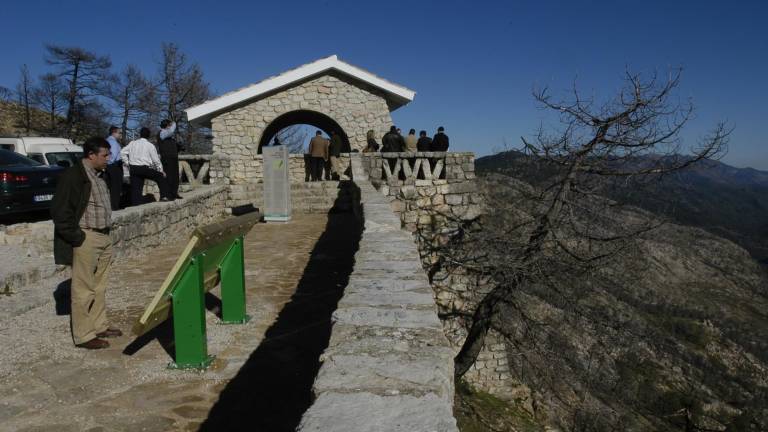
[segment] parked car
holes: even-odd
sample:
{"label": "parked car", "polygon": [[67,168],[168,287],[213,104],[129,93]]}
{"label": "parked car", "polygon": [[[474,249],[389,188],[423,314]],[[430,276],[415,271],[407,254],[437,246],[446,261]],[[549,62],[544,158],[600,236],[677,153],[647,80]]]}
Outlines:
{"label": "parked car", "polygon": [[74,144],[70,139],[51,137],[17,137],[13,138],[0,138],[0,149],[6,149],[24,155],[45,165],[68,167],[74,165],[75,162],[82,157],[82,148]]}
{"label": "parked car", "polygon": [[34,160],[8,150],[0,149],[0,215],[16,214],[29,211],[42,210],[50,208],[58,179],[65,169],[59,166],[46,166]]}

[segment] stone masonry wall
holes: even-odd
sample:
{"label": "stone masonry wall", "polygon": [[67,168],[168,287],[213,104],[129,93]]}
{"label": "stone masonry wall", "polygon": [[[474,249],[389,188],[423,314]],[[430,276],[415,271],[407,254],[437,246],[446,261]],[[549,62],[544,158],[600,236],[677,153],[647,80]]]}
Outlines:
{"label": "stone masonry wall", "polygon": [[[113,252],[115,260],[125,260],[131,255],[145,254],[147,250],[168,242],[175,242],[185,238],[198,225],[208,223],[225,216],[224,205],[227,190],[221,186],[213,187],[207,186],[185,194],[186,199],[169,203],[161,202],[126,209],[113,213],[111,235],[114,246]],[[53,225],[51,221],[17,224],[0,229],[0,295],[7,296],[0,301],[0,314],[21,313],[50,301],[51,292],[35,289],[40,281],[50,278],[62,281],[69,277],[69,267],[55,265],[52,252],[53,240]]]}
{"label": "stone masonry wall", "polygon": [[334,323],[329,345],[321,356],[322,364],[313,387],[315,400],[302,418],[298,431],[458,431],[452,411],[454,393],[453,382],[453,353],[441,327],[427,276],[419,263],[419,254],[410,234],[401,229],[399,218],[393,214],[388,200],[376,191],[368,181],[359,163],[360,155],[353,155],[354,184],[358,188],[360,200],[355,212],[364,221],[364,228],[356,255],[354,269],[333,317]]}
{"label": "stone masonry wall", "polygon": [[[413,234],[418,245],[423,268],[432,269],[437,259],[434,249],[444,243],[452,228],[463,221],[474,219],[484,213],[484,201],[475,184],[474,153],[456,153],[418,152],[414,153],[403,153],[363,154],[362,158],[365,169],[370,176],[372,184],[390,201],[390,206],[399,217],[403,228]],[[503,398],[511,398],[517,394],[509,370],[503,338],[491,332],[486,340],[486,344],[472,368],[465,376],[466,380],[478,388]],[[441,316],[449,316],[458,311],[472,311],[482,292],[483,281],[474,280],[459,269],[439,268],[431,277],[431,284]],[[444,330],[457,354],[466,335],[466,325],[458,318],[442,320]]]}
{"label": "stone masonry wall", "polygon": [[[186,193],[184,199],[171,202],[156,202],[123,209],[112,213],[112,226],[111,235],[114,253],[119,256],[133,253],[134,248],[139,253],[142,248],[156,246],[186,236],[198,225],[207,223],[225,216],[224,209],[226,194],[226,186],[205,186]],[[53,233],[53,222],[49,221],[15,224],[0,231],[0,246],[10,245],[24,247],[28,254],[52,257]]]}
{"label": "stone masonry wall", "polygon": [[[263,200],[263,155],[254,155],[250,165],[247,181],[243,177],[240,182],[231,183],[232,172],[230,168],[234,159],[230,157],[218,157],[211,160],[210,183],[215,184],[230,184],[230,191],[225,206],[229,208],[245,204],[252,203],[258,206]],[[308,180],[307,161],[304,154],[290,154],[289,159],[289,170],[290,180],[292,185],[303,183]],[[349,154],[345,153],[339,158],[343,169],[347,170],[349,166]]]}

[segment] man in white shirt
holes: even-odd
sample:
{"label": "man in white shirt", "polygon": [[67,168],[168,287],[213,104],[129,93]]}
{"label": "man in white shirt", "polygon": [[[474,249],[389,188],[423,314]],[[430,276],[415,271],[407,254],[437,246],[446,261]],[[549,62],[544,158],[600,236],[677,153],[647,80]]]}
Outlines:
{"label": "man in white shirt", "polygon": [[143,188],[145,179],[149,179],[156,182],[160,190],[161,201],[172,201],[175,197],[170,196],[167,182],[163,167],[154,144],[148,141],[150,134],[150,130],[143,126],[140,131],[140,139],[132,141],[125,147],[121,150],[120,154],[124,166],[129,166],[132,205],[136,206],[142,203]]}

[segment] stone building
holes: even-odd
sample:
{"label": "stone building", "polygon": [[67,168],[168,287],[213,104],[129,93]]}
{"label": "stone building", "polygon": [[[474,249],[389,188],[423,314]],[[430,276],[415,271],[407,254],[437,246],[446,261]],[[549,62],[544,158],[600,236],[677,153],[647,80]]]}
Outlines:
{"label": "stone building", "polygon": [[213,158],[211,164],[211,182],[245,186],[231,188],[236,196],[239,189],[248,190],[247,184],[257,183],[261,176],[261,147],[268,144],[279,131],[291,125],[308,124],[326,132],[337,131],[341,137],[346,151],[361,150],[366,146],[366,132],[373,129],[380,138],[392,124],[390,112],[413,100],[415,92],[340,60],[334,55],[316,61],[229,93],[186,110],[189,121],[211,129],[213,138]]}

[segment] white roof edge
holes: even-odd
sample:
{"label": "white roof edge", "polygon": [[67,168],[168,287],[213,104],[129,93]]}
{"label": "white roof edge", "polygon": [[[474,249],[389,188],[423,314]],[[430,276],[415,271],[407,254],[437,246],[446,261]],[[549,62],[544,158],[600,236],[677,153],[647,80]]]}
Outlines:
{"label": "white roof edge", "polygon": [[414,91],[392,83],[364,70],[339,60],[337,55],[331,55],[276,76],[223,95],[211,100],[185,110],[188,120],[192,121],[268,92],[330,69],[334,69],[349,75],[396,96],[404,103],[412,101],[415,95]]}

